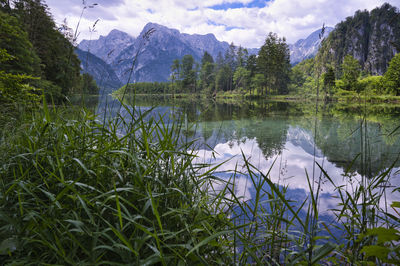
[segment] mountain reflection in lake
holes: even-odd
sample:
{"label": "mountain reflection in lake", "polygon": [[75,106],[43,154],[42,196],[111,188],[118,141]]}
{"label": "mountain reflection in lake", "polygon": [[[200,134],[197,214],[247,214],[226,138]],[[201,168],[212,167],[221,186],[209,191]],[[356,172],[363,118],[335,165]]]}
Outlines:
{"label": "mountain reflection in lake", "polygon": [[[390,134],[398,125],[398,119],[400,112],[398,108],[379,108],[364,110],[356,106],[344,108],[339,104],[327,106],[319,105],[319,112],[315,116],[315,104],[270,102],[264,101],[228,102],[175,99],[153,98],[136,98],[136,108],[143,111],[153,107],[150,116],[156,117],[160,115],[168,122],[170,115],[178,113],[183,117],[182,121],[188,129],[185,132],[187,140],[195,140],[195,148],[197,156],[195,163],[206,163],[212,165],[223,163],[218,170],[220,177],[228,179],[234,169],[244,173],[242,177],[237,179],[236,193],[245,200],[251,200],[253,196],[252,183],[245,179],[246,170],[243,156],[263,173],[269,173],[269,178],[274,182],[289,187],[288,198],[294,197],[298,200],[307,198],[309,189],[307,175],[312,179],[321,181],[321,195],[320,210],[326,211],[335,207],[338,202],[335,196],[334,186],[325,177],[316,163],[321,165],[337,186],[343,185],[351,189],[362,176],[370,177],[378,174],[394,164],[390,182],[386,186],[399,186],[400,182],[398,157],[400,150],[399,134]],[[109,97],[103,97],[100,101],[98,109],[100,116],[107,110],[109,116],[126,115],[127,111],[121,112],[118,102]],[[389,202],[400,197],[389,192],[385,197]],[[129,96],[125,103],[130,104]]]}

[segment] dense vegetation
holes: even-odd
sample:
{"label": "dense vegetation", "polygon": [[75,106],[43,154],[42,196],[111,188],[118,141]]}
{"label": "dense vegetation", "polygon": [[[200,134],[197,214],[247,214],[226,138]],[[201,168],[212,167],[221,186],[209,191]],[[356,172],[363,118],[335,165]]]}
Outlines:
{"label": "dense vegetation", "polygon": [[[49,13],[46,5],[39,0],[16,0],[14,1],[0,1],[0,49],[3,49],[3,54],[8,56],[2,58],[2,62],[0,69],[3,73],[26,75],[24,79],[20,79],[20,85],[25,84],[38,89],[36,92],[39,96],[41,92],[48,96],[57,102],[63,99],[67,94],[90,90],[95,92],[99,89],[93,89],[93,83],[88,76],[80,76],[80,63],[74,52],[73,41],[73,36],[71,36],[71,30],[65,25],[62,27],[58,28],[52,19]],[[5,95],[10,88],[7,82],[3,82],[1,88]],[[6,96],[0,94],[0,102],[7,101]],[[86,88],[87,84],[91,84],[91,88]]]}
{"label": "dense vegetation", "polygon": [[[255,199],[247,200],[235,195],[237,180],[244,172],[232,169],[227,180],[218,175],[218,166],[193,163],[196,156],[194,143],[187,140],[187,136],[193,131],[178,113],[166,123],[166,117],[150,116],[151,110],[141,113],[140,109],[121,105],[115,118],[94,115],[84,108],[56,106],[49,108],[46,98],[61,99],[67,94],[77,92],[96,93],[96,87],[91,76],[79,74],[79,62],[73,52],[71,33],[66,25],[58,30],[41,0],[0,1],[0,109],[2,114],[17,110],[10,119],[0,118],[0,265],[154,265],[206,265],[285,264],[289,265],[327,263],[341,264],[400,263],[400,250],[396,244],[400,240],[399,217],[380,207],[380,202],[385,199],[389,170],[368,178],[364,176],[348,191],[336,184],[324,173],[327,182],[331,182],[338,192],[340,204],[334,211],[337,224],[331,225],[323,224],[319,217],[320,190],[309,177],[310,195],[308,199],[293,201],[286,196],[287,188],[273,183],[268,174],[261,173],[244,158],[243,170],[255,189]],[[263,94],[287,94],[291,88],[288,83],[290,76],[287,45],[274,34],[270,34],[257,57],[231,45],[224,58],[221,54],[215,61],[208,53],[204,54],[200,70],[196,71],[194,59],[189,56],[173,63],[172,84],[137,84],[132,87],[137,92],[152,90],[156,93],[167,90],[189,92],[239,91]],[[321,74],[312,60],[298,66],[298,80],[304,79],[304,72],[310,73],[309,80],[321,76],[325,87],[337,87],[334,70]],[[344,63],[343,90],[351,90],[358,84],[360,72],[356,61],[349,56]],[[397,93],[399,57],[395,56],[383,78]],[[271,154],[282,147],[284,135],[273,135],[273,148],[264,152]],[[338,240],[334,234],[327,236],[331,229],[340,230],[342,238]],[[352,181],[353,173],[348,170],[343,177]],[[359,130],[365,130],[365,123],[362,119]],[[399,202],[393,202],[392,208],[399,208]]]}

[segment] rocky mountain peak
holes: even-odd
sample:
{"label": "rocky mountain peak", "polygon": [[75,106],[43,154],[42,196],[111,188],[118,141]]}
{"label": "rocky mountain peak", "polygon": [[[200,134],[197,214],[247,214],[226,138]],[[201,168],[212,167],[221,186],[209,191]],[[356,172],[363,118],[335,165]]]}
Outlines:
{"label": "rocky mountain peak", "polygon": [[135,42],[135,38],[124,32],[114,29],[108,35],[104,36],[100,36],[98,40],[84,40],[79,44],[78,48],[84,51],[88,51],[93,54],[100,58],[109,64],[114,61],[116,57],[120,54],[120,52],[130,45]]}
{"label": "rocky mountain peak", "polygon": [[[319,36],[321,32],[320,28],[309,35],[306,39],[302,39],[298,40],[295,44],[289,45],[290,52],[290,56],[291,64],[296,64],[306,59],[314,57],[317,53],[319,49],[321,42],[321,38],[320,40]],[[333,29],[332,27],[326,27],[324,37],[327,37],[329,34]]]}

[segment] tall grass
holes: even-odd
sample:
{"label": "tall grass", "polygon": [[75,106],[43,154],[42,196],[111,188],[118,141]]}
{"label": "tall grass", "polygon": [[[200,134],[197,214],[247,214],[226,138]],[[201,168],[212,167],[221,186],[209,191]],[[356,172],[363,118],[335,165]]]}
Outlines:
{"label": "tall grass", "polygon": [[[152,110],[143,113],[123,105],[122,109],[127,115],[118,115],[114,118],[94,115],[85,109],[79,108],[71,114],[71,109],[49,108],[44,100],[43,108],[24,118],[15,131],[3,132],[0,153],[0,264],[5,265],[35,265],[39,264],[78,265],[150,265],[154,264],[171,265],[243,265],[250,264],[265,265],[368,264],[399,263],[400,251],[398,247],[400,216],[396,211],[399,204],[394,202],[392,212],[382,204],[387,193],[398,193],[398,187],[393,192],[389,185],[392,167],[375,176],[364,174],[358,179],[348,170],[343,177],[348,181],[346,186],[336,185],[322,167],[316,163],[325,178],[335,186],[339,204],[332,212],[336,218],[335,223],[327,224],[319,216],[320,188],[312,177],[308,177],[309,195],[306,200],[291,199],[288,194],[289,187],[273,183],[270,172],[262,173],[243,156],[245,174],[235,168],[229,180],[219,178],[216,173],[218,166],[193,164],[195,145],[184,136],[189,131],[182,118],[168,119],[148,115]],[[255,189],[252,200],[237,196],[236,179],[244,174]],[[368,155],[367,134],[362,134],[365,145],[361,151]],[[363,118],[360,129],[367,133],[367,123]],[[368,158],[363,156],[363,164],[368,165]]]}
{"label": "tall grass", "polygon": [[[8,142],[2,144],[0,191],[0,214],[1,264],[80,264],[84,265],[111,264],[171,264],[175,265],[192,263],[209,264],[224,264],[233,262],[227,236],[232,227],[228,218],[222,213],[212,213],[207,206],[208,197],[201,188],[202,184],[211,177],[208,172],[201,174],[191,163],[193,155],[188,151],[191,143],[180,142],[180,123],[166,126],[161,120],[151,119],[145,122],[141,114],[128,122],[122,117],[109,121],[106,127],[96,121],[96,116],[82,110],[75,119],[66,119],[62,111],[56,110],[49,111],[44,103],[44,110],[37,113],[23,125],[17,136],[9,137]],[[120,135],[122,129],[126,134]]]}

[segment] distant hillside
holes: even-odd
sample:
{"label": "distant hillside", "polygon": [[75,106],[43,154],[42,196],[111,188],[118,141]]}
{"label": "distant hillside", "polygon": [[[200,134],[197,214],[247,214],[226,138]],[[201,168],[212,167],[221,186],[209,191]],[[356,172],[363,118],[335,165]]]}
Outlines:
{"label": "distant hillside", "polygon": [[340,67],[345,56],[349,54],[358,60],[365,71],[374,75],[381,75],[386,72],[389,62],[400,49],[400,15],[398,9],[388,4],[384,5],[371,11],[357,11],[353,17],[349,17],[344,21],[339,23],[324,42],[318,54],[318,59],[325,63],[333,63],[337,71],[340,72]]}
{"label": "distant hillside", "polygon": [[[321,29],[319,29],[314,32],[307,37],[306,39],[302,39],[298,40],[295,44],[291,44],[289,45],[290,53],[290,60],[292,65],[296,64],[306,59],[313,58],[317,53],[320,47],[321,41],[320,37],[319,39],[319,34],[321,33]],[[332,27],[326,27],[324,37],[327,37],[329,34],[333,29]]]}
{"label": "distant hillside", "polygon": [[82,73],[88,73],[93,76],[96,81],[97,85],[102,89],[110,90],[111,91],[121,87],[122,84],[112,68],[105,62],[101,59],[94,55],[88,52],[83,51],[76,47],[75,52],[81,62]]}

